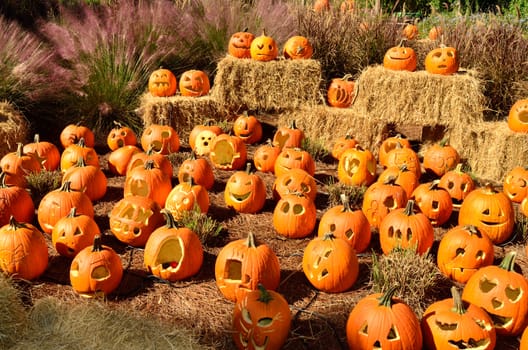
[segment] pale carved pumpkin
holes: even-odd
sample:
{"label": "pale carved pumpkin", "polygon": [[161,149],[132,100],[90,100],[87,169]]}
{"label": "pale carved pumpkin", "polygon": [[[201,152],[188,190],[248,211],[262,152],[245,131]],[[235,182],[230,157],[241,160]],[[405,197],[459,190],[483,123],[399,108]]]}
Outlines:
{"label": "pale carved pumpkin", "polygon": [[210,204],[209,195],[206,188],[201,185],[193,183],[191,178],[186,182],[182,182],[172,188],[166,199],[165,207],[176,219],[180,219],[183,214],[190,211],[197,210],[203,213],[207,213]]}
{"label": "pale carved pumpkin", "polygon": [[364,149],[361,146],[357,145],[353,148],[347,149],[342,153],[338,163],[337,176],[340,182],[346,185],[353,186],[360,186],[365,185],[367,186],[373,183],[376,177],[376,169],[377,163],[375,158],[371,151]]}

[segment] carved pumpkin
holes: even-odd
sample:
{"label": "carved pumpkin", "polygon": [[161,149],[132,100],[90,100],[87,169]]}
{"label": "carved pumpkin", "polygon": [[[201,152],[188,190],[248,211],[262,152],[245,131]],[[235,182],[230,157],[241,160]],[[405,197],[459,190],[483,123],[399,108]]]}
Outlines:
{"label": "carved pumpkin", "polygon": [[450,218],[453,210],[453,206],[451,197],[447,191],[438,186],[439,180],[430,181],[432,182],[419,184],[412,193],[410,198],[414,200],[419,209],[430,221],[433,226],[436,227],[440,226],[447,222]]}
{"label": "carved pumpkin", "polygon": [[457,50],[453,47],[447,47],[443,45],[440,47],[432,50],[426,55],[425,62],[425,70],[428,72],[433,74],[448,75],[455,73],[459,70],[459,58]]}
{"label": "carved pumpkin", "polygon": [[110,247],[102,244],[100,236],[96,236],[92,245],[85,248],[76,255],[71,264],[70,271],[70,280],[73,290],[83,297],[89,298],[102,295],[108,295],[118,288],[123,276],[123,268],[121,260],[118,254]]}
{"label": "carved pumpkin", "polygon": [[524,198],[528,196],[528,168],[520,166],[516,166],[507,173],[503,182],[503,191],[512,202],[516,203],[520,203]]}
{"label": "carved pumpkin", "polygon": [[59,166],[60,160],[60,152],[57,146],[51,142],[45,141],[40,141],[40,134],[35,134],[33,142],[24,145],[22,150],[23,154],[33,153],[40,162],[43,169],[50,171],[57,170]]}
{"label": "carved pumpkin", "polygon": [[398,46],[392,47],[388,49],[384,56],[383,63],[383,67],[391,70],[406,71],[410,71],[412,72],[416,70],[417,62],[417,57],[416,53],[413,48],[404,46],[402,41]]}
{"label": "carved pumpkin", "polygon": [[179,89],[182,96],[194,97],[198,97],[203,96],[208,94],[210,90],[210,81],[208,75],[204,71],[192,69],[193,70],[188,70],[182,73],[179,82]]}
{"label": "carved pumpkin", "polygon": [[223,130],[219,126],[214,124],[214,121],[209,119],[203,124],[194,126],[189,135],[189,145],[196,155],[203,156],[209,155],[210,149],[212,144],[215,137],[223,133]]}
{"label": "carved pumpkin", "polygon": [[385,163],[384,165],[387,167],[392,166],[401,166],[405,164],[409,170],[414,172],[419,180],[422,174],[421,163],[418,154],[411,148],[398,146],[400,145],[396,143],[396,147],[387,153]]}
{"label": "carved pumpkin", "polygon": [[293,168],[288,171],[283,173],[279,176],[276,177],[272,187],[273,199],[277,201],[285,195],[292,193],[299,193],[309,198],[314,202],[317,195],[317,184],[315,178],[303,169],[299,168]]}
{"label": "carved pumpkin", "polygon": [[396,209],[405,207],[407,200],[407,196],[403,188],[394,183],[395,178],[389,178],[384,182],[375,182],[367,188],[364,194],[362,205],[362,210],[373,228],[379,228],[382,219],[390,212]]}
{"label": "carved pumpkin", "polygon": [[375,181],[377,163],[375,158],[371,151],[363,149],[361,146],[357,145],[355,147],[344,151],[341,156],[338,163],[337,174],[338,180],[342,183],[349,186],[367,186],[371,184]]}
{"label": "carved pumpkin", "polygon": [[148,160],[143,167],[137,167],[133,168],[127,173],[123,187],[123,193],[124,197],[135,195],[151,198],[158,203],[161,208],[164,208],[166,199],[172,189],[172,179],[169,177],[159,168],[154,167],[154,163],[152,160]]}
{"label": "carved pumpkin", "polygon": [[116,126],[111,129],[107,136],[107,144],[111,151],[113,151],[121,147],[128,145],[137,145],[137,138],[136,134],[130,127],[122,125],[116,121]]}
{"label": "carved pumpkin", "polygon": [[158,97],[165,97],[174,96],[177,91],[177,81],[176,77],[173,72],[168,69],[160,68],[153,71],[149,77],[148,84],[148,90],[151,95]]}
{"label": "carved pumpkin", "polygon": [[302,148],[302,143],[305,137],[304,130],[297,128],[295,120],[291,120],[290,124],[287,126],[280,126],[274,134],[273,139],[273,144],[279,147],[281,150],[286,147],[298,148]]}
{"label": "carved pumpkin", "polygon": [[152,161],[154,168],[159,168],[167,177],[171,178],[173,175],[173,167],[171,161],[164,155],[156,152],[151,148],[146,151],[135,153],[132,155],[128,164],[126,172],[127,173],[131,172],[132,169],[137,168],[145,168],[147,162]]}
{"label": "carved pumpkin", "polygon": [[197,158],[194,150],[191,154],[190,158],[183,161],[178,170],[177,176],[180,183],[185,183],[191,181],[196,184],[203,186],[206,190],[210,190],[213,186],[215,182],[215,177],[212,166],[207,159],[203,158]]}
{"label": "carved pumpkin", "polygon": [[276,59],[278,55],[278,47],[276,41],[270,36],[268,36],[264,31],[260,36],[256,36],[251,43],[250,48],[250,54],[252,59],[257,61],[266,62],[271,61]]}
{"label": "carved pumpkin", "polygon": [[273,213],[273,225],[275,229],[279,234],[289,238],[304,238],[311,234],[316,224],[316,207],[314,202],[309,198],[301,194],[295,193],[285,194],[277,203]]}
{"label": "carved pumpkin", "polygon": [[77,209],[73,207],[68,215],[58,220],[53,229],[51,234],[52,244],[56,251],[62,256],[69,258],[73,258],[83,249],[93,244],[95,236],[101,234],[99,227],[93,218],[87,215],[77,213]]}
{"label": "carved pumpkin", "polygon": [[348,74],[341,78],[333,78],[330,83],[327,89],[327,101],[330,106],[338,108],[346,108],[350,107],[354,99],[355,95],[355,83],[352,79],[351,75]]}
{"label": "carved pumpkin", "polygon": [[380,173],[376,181],[379,182],[386,182],[389,178],[394,178],[394,184],[401,186],[404,190],[408,198],[412,197],[412,193],[419,184],[419,180],[416,176],[416,173],[409,170],[406,164],[402,164],[401,166],[390,166],[388,167]]}
{"label": "carved pumpkin", "polygon": [[454,169],[445,173],[440,179],[438,186],[445,189],[451,196],[454,208],[459,209],[463,201],[471,191],[475,190],[475,183],[472,177],[467,173],[462,170],[462,165],[460,162]]}
{"label": "carved pumpkin", "polygon": [[251,47],[251,43],[256,36],[252,33],[251,33],[246,30],[234,33],[230,38],[228,45],[228,53],[232,56],[238,58],[251,58],[250,47]]}
{"label": "carved pumpkin", "polygon": [[269,173],[274,173],[275,162],[277,158],[281,151],[281,147],[273,145],[271,139],[268,139],[266,143],[257,147],[254,152],[253,157],[253,161],[256,169],[262,172]]}
{"label": "carved pumpkin", "polygon": [[448,143],[448,138],[444,138],[443,140],[430,146],[423,154],[423,166],[426,172],[433,174],[438,177],[442,176],[448,171],[455,169],[456,165],[460,163],[460,157],[458,151]]}
{"label": "carved pumpkin", "polygon": [[243,140],[237,136],[226,134],[222,134],[215,137],[211,146],[209,157],[214,167],[223,170],[239,170],[245,166],[247,158],[247,147]]}
{"label": "carved pumpkin", "polygon": [[313,54],[313,48],[310,42],[307,37],[296,35],[298,36],[293,36],[288,39],[285,43],[283,49],[283,54],[284,58],[289,59],[310,59]]}
{"label": "carved pumpkin", "polygon": [[387,160],[387,154],[392,150],[396,148],[412,148],[410,141],[406,138],[401,135],[402,134],[398,134],[393,136],[388,137],[383,140],[380,146],[378,154],[378,160],[379,164],[385,167],[389,166],[388,165]]}
{"label": "carved pumpkin", "polygon": [[95,147],[95,135],[93,131],[88,127],[83,125],[75,124],[69,124],[61,130],[59,137],[60,142],[64,149],[73,144],[77,144],[82,137],[84,140],[84,142],[87,147]]}
{"label": "carved pumpkin", "polygon": [[528,326],[527,326],[522,334],[520,342],[520,346],[519,350],[528,350]]}
{"label": "carved pumpkin", "polygon": [[347,133],[345,136],[337,138],[335,141],[333,147],[332,145],[331,155],[334,159],[339,160],[343,152],[348,149],[355,148],[358,143],[358,142],[351,134]]}
{"label": "carved pumpkin", "polygon": [[254,144],[260,141],[262,137],[263,131],[262,125],[255,115],[249,115],[247,111],[244,111],[243,114],[239,115],[234,122],[233,127],[233,133],[237,136],[241,138],[246,144]]}
{"label": "carved pumpkin", "polygon": [[250,231],[247,238],[232,241],[222,247],[217,256],[215,264],[215,275],[216,283],[221,293],[229,300],[234,301],[241,300],[247,292],[258,289],[257,288],[260,283],[268,290],[276,290],[280,282],[280,266],[278,258],[271,248],[265,243],[261,243],[256,240],[254,234]]}
{"label": "carved pumpkin", "polygon": [[292,169],[297,168],[302,169],[312,176],[315,174],[315,161],[309,152],[300,148],[284,147],[278,156],[275,162],[274,169],[274,174],[278,177]]}
{"label": "carved pumpkin", "polygon": [[227,206],[232,208],[239,213],[257,213],[263,208],[266,200],[266,185],[260,176],[251,172],[251,163],[247,163],[246,171],[237,171],[232,174],[227,181],[224,192],[224,200]]}
{"label": "carved pumpkin", "polygon": [[6,185],[6,178],[7,174],[1,171],[0,176],[0,227],[9,223],[10,217],[13,216],[18,222],[27,222],[29,223],[33,221],[35,214],[35,209],[32,197],[26,189],[18,186]]}
{"label": "carved pumpkin", "polygon": [[166,199],[165,208],[177,219],[181,219],[182,213],[197,209],[202,213],[207,213],[210,203],[209,195],[206,188],[201,185],[193,183],[192,178],[187,182],[182,182],[172,188]]}
{"label": "carved pumpkin", "polygon": [[165,155],[178,152],[180,147],[180,140],[177,131],[172,127],[168,125],[152,124],[144,129],[140,140],[142,148],[145,152],[151,149],[155,153],[159,153]]}
{"label": "carved pumpkin", "polygon": [[515,132],[528,133],[528,99],[522,99],[515,102],[510,109],[507,122],[509,129]]}

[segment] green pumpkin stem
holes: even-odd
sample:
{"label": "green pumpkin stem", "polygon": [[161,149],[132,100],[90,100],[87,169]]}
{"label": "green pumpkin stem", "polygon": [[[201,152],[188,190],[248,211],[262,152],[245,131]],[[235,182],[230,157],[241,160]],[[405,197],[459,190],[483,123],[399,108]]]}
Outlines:
{"label": "green pumpkin stem", "polygon": [[516,251],[509,251],[504,257],[499,266],[499,267],[508,271],[514,271],[515,261],[516,255],[517,255]]}
{"label": "green pumpkin stem", "polygon": [[267,304],[273,300],[273,298],[266,288],[264,286],[262,283],[259,283],[257,287],[260,293],[258,300],[259,301],[264,303]]}
{"label": "green pumpkin stem", "polygon": [[466,225],[462,227],[470,233],[470,235],[474,235],[480,238],[481,237],[482,237],[481,231],[479,230],[477,226],[473,225]]}
{"label": "green pumpkin stem", "polygon": [[380,307],[381,306],[390,307],[392,306],[392,300],[395,293],[398,288],[398,286],[394,286],[390,288],[379,298],[378,298]]}
{"label": "green pumpkin stem", "polygon": [[83,156],[79,156],[76,164],[77,167],[85,167],[86,165],[86,164],[85,160]]}
{"label": "green pumpkin stem", "polygon": [[439,143],[439,146],[444,147],[448,145],[449,143],[449,137],[447,137],[443,138]]}
{"label": "green pumpkin stem", "polygon": [[290,129],[298,129],[296,124],[296,120],[294,119],[292,119],[289,126]]}
{"label": "green pumpkin stem", "polygon": [[454,305],[452,310],[457,313],[457,314],[462,315],[466,313],[466,309],[464,306],[463,299],[462,301],[461,295],[456,286],[452,286],[451,289],[451,294],[453,299],[453,303]]}
{"label": "green pumpkin stem", "polygon": [[67,216],[69,218],[73,218],[75,217],[77,212],[77,208],[74,206],[73,206]]}
{"label": "green pumpkin stem", "polygon": [[406,216],[409,216],[414,215],[414,210],[415,200],[411,199],[410,198],[407,202],[406,206],[403,212]]}
{"label": "green pumpkin stem", "polygon": [[23,143],[19,142],[17,143],[17,147],[16,156],[18,157],[22,157],[24,155],[23,150]]}
{"label": "green pumpkin stem", "polygon": [[167,229],[178,228],[178,224],[176,220],[172,214],[168,209],[164,208],[160,211],[164,217],[166,221],[166,225],[165,226]]}
{"label": "green pumpkin stem", "polygon": [[256,240],[253,232],[250,231],[247,237],[246,245],[250,248],[256,248],[257,246]]}
{"label": "green pumpkin stem", "polygon": [[27,228],[27,226],[25,223],[19,222],[18,222],[14,216],[15,215],[11,215],[9,221],[9,229],[15,231],[22,228]]}
{"label": "green pumpkin stem", "polygon": [[73,190],[71,188],[71,181],[69,180],[65,181],[64,181],[59,189],[59,191],[68,192],[72,192]]}
{"label": "green pumpkin stem", "polygon": [[84,137],[81,137],[77,143],[78,146],[82,147],[86,147],[85,141]]}

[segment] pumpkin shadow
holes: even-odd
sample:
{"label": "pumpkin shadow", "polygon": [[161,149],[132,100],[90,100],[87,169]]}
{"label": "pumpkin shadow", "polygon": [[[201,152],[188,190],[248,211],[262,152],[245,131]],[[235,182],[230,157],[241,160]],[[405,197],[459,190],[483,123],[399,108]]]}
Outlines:
{"label": "pumpkin shadow", "polygon": [[63,285],[70,285],[70,277],[69,275],[72,259],[59,255],[50,255],[48,262],[48,265],[44,273],[40,276],[39,280],[44,280]]}

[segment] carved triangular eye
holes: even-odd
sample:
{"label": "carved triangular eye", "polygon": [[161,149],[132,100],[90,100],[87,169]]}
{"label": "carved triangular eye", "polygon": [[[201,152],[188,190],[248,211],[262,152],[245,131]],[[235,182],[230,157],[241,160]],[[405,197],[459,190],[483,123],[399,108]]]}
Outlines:
{"label": "carved triangular eye", "polygon": [[363,335],[368,336],[368,324],[365,322],[359,330],[359,333]]}
{"label": "carved triangular eye", "polygon": [[394,325],[392,326],[391,326],[390,330],[387,336],[388,341],[396,341],[400,339],[399,334],[396,327]]}

